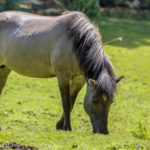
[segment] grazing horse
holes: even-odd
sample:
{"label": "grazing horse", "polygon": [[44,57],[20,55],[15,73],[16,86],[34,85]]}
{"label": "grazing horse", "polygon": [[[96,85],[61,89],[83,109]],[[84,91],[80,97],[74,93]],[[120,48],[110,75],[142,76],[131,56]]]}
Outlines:
{"label": "grazing horse", "polygon": [[79,91],[80,91],[86,81],[87,87],[84,103],[85,110],[89,116],[93,127],[93,132],[108,134],[107,123],[108,114],[110,106],[113,101],[114,94],[116,90],[116,85],[123,77],[116,78],[114,73],[112,64],[103,50],[100,36],[98,31],[82,12],[67,12],[57,17],[52,17],[40,16],[22,12],[8,11],[0,13],[0,93],[1,93],[5,85],[8,76],[11,71],[12,70],[20,74],[31,77],[44,78],[57,77],[62,101],[63,113],[59,121],[57,122],[56,127],[58,129],[71,130],[70,115],[72,109]]}

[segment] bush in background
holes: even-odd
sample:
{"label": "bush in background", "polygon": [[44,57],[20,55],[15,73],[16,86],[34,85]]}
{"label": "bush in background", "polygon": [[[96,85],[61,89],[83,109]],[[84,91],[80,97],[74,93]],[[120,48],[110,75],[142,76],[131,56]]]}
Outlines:
{"label": "bush in background", "polygon": [[73,0],[71,1],[70,1],[68,5],[68,9],[81,11],[85,13],[87,16],[92,17],[97,16],[99,13],[99,0]]}
{"label": "bush in background", "polygon": [[116,6],[131,8],[135,8],[146,9],[150,9],[150,0],[100,0],[100,5],[103,7],[118,7]]}

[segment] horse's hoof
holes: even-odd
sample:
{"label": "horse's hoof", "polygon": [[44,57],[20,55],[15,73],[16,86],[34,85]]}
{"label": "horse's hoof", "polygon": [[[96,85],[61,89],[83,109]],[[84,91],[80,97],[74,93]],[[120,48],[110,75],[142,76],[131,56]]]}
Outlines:
{"label": "horse's hoof", "polygon": [[59,130],[63,130],[64,128],[64,122],[60,122],[58,121],[56,125],[56,129]]}
{"label": "horse's hoof", "polygon": [[72,131],[72,128],[68,126],[65,126],[64,129],[66,131]]}

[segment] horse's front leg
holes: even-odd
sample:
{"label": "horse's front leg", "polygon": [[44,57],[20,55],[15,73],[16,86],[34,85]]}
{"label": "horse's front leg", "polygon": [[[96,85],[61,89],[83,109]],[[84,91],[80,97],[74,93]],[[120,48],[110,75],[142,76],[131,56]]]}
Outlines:
{"label": "horse's front leg", "polygon": [[[79,92],[82,88],[85,82],[84,77],[82,76],[78,76],[74,78],[73,78],[71,83],[70,90],[70,99],[72,108],[70,109],[72,110],[76,100],[76,98]],[[64,112],[61,117],[57,123],[56,125],[56,129],[61,130],[63,129],[64,123]]]}
{"label": "horse's front leg", "polygon": [[57,76],[59,87],[61,95],[63,109],[64,119],[64,127],[63,125],[64,130],[67,130],[71,131],[72,129],[71,130],[70,116],[71,108],[70,93],[70,79],[68,74],[64,73],[59,73]]}

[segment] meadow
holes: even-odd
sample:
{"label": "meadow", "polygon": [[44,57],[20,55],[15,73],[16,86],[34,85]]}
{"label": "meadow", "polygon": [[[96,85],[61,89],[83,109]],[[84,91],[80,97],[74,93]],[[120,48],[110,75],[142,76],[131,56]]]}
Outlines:
{"label": "meadow", "polygon": [[60,95],[56,78],[46,79],[38,79],[25,77],[12,72],[9,77],[6,85],[0,98],[0,125],[2,129],[0,132],[0,147],[9,142],[14,142],[25,145],[32,145],[37,147],[41,150],[72,150],[70,149],[86,150],[150,150],[150,21],[107,17],[100,16],[92,20],[100,29],[103,43],[104,42],[120,36],[124,38],[122,42],[116,42],[108,45],[104,45],[104,50],[112,61],[115,69],[116,75],[124,75],[125,77],[118,85],[115,100],[111,107],[109,115],[109,122],[108,126],[110,133],[109,135],[95,134],[92,133],[92,129],[89,118],[85,112],[83,106],[83,102],[86,86],[86,84],[79,94],[71,117],[73,132],[57,131],[55,127],[57,120],[60,118],[62,111]]}

